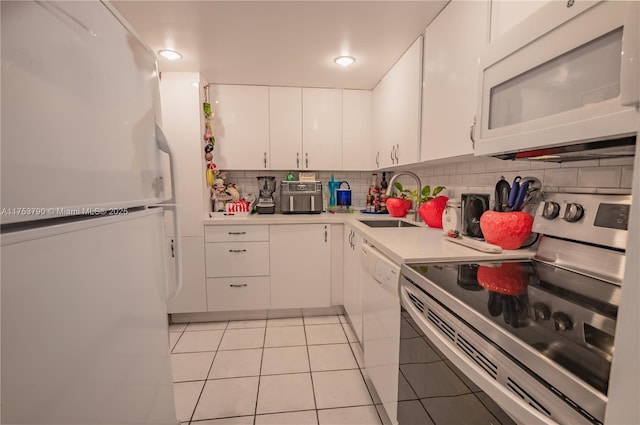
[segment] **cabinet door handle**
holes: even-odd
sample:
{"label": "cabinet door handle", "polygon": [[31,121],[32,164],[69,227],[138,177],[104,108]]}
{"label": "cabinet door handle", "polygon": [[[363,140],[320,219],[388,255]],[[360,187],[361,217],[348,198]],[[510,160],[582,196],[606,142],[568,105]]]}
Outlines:
{"label": "cabinet door handle", "polygon": [[397,144],[396,147],[395,154],[396,164],[399,164],[399,144]]}
{"label": "cabinet door handle", "polygon": [[229,252],[232,253],[243,253],[247,251],[246,249],[229,249]]}
{"label": "cabinet door handle", "polygon": [[174,258],[175,258],[175,244],[174,239],[171,239],[170,247],[171,249],[171,257]]}
{"label": "cabinet door handle", "polygon": [[475,115],[471,126],[470,127],[470,139],[472,144],[472,148],[475,149],[475,133],[476,121],[476,117]]}
{"label": "cabinet door handle", "polygon": [[394,155],[395,146],[392,146],[392,149],[390,153],[390,157],[392,161],[392,164],[395,164],[395,160]]}
{"label": "cabinet door handle", "polygon": [[309,162],[308,153],[305,153],[305,161],[306,167],[308,170],[309,166]]}
{"label": "cabinet door handle", "polygon": [[296,154],[296,168],[300,168],[300,154],[298,151]]}
{"label": "cabinet door handle", "polygon": [[247,233],[244,231],[240,232],[228,232],[229,235],[243,235]]}
{"label": "cabinet door handle", "polygon": [[376,165],[379,169],[380,165],[379,160],[380,154],[380,153],[381,152],[377,151],[375,162],[376,162]]}
{"label": "cabinet door handle", "polygon": [[327,226],[324,226],[324,242],[326,243],[328,240],[328,231]]}
{"label": "cabinet door handle", "polygon": [[228,286],[236,288],[246,287],[249,286],[245,283],[241,283],[243,284],[231,284]]}
{"label": "cabinet door handle", "polygon": [[264,167],[266,170],[267,166],[267,154],[268,153],[264,152]]}

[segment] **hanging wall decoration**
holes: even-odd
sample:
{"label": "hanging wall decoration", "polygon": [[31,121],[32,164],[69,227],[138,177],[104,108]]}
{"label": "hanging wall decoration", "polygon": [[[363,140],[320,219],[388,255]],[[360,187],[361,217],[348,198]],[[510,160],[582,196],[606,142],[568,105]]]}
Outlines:
{"label": "hanging wall decoration", "polygon": [[218,173],[217,165],[213,161],[214,157],[215,139],[213,132],[213,119],[215,115],[212,110],[209,95],[209,86],[208,84],[204,86],[204,94],[205,100],[203,104],[203,109],[205,121],[205,133],[203,137],[205,145],[204,147],[205,157],[207,167],[206,172],[206,179],[208,187],[213,187],[215,178]]}

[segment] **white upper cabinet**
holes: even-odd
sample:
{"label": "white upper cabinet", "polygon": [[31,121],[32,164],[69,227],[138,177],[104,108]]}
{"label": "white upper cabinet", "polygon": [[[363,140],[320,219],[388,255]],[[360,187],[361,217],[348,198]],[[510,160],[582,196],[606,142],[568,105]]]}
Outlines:
{"label": "white upper cabinet", "polygon": [[302,133],[302,88],[296,87],[269,87],[269,91],[270,155],[270,168],[287,170],[300,169],[302,165],[303,146]]}
{"label": "white upper cabinet", "polygon": [[493,0],[491,3],[491,29],[490,34],[492,42],[499,38],[512,28],[518,25],[525,19],[543,6],[552,0],[533,0],[535,1],[525,0],[516,1],[510,0]]}
{"label": "white upper cabinet", "polygon": [[348,90],[344,89],[342,93],[342,111],[343,115],[342,124],[342,164],[344,169],[355,170],[369,170],[373,167],[371,161],[372,139],[372,92],[369,90]]}
{"label": "white upper cabinet", "polygon": [[304,154],[301,160],[301,169],[308,170],[342,170],[342,90],[332,89],[302,88],[303,104],[302,108],[303,116],[303,146]]}
{"label": "white upper cabinet", "polygon": [[213,122],[213,131],[216,142],[214,153],[214,161],[220,169],[262,169],[269,168],[269,87],[257,86],[225,85],[210,85],[210,97],[215,115]]}
{"label": "white upper cabinet", "polygon": [[373,91],[373,137],[375,148],[372,156],[377,160],[372,166],[379,168],[416,163],[419,159],[421,107],[423,36],[420,36],[383,78]]}
{"label": "white upper cabinet", "polygon": [[473,146],[470,137],[470,127],[473,122],[477,107],[479,70],[478,65],[479,52],[484,48],[488,35],[489,4],[485,1],[459,1],[453,0],[426,29],[424,40],[423,74],[424,82],[422,104],[421,161],[426,161],[454,157],[473,153]]}

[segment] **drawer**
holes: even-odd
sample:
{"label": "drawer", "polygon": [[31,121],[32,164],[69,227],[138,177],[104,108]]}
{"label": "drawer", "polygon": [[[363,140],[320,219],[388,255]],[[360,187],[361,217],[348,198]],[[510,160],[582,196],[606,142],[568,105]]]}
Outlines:
{"label": "drawer", "polygon": [[253,310],[270,308],[270,289],[268,276],[261,276],[259,277],[241,277],[219,278],[211,278],[207,279],[207,301],[208,311]]}
{"label": "drawer", "polygon": [[205,226],[205,242],[229,242],[252,241],[269,241],[269,230],[268,225],[234,225],[232,226]]}
{"label": "drawer", "polygon": [[269,276],[269,242],[229,242],[225,243],[205,243],[206,265],[206,277],[251,276]]}

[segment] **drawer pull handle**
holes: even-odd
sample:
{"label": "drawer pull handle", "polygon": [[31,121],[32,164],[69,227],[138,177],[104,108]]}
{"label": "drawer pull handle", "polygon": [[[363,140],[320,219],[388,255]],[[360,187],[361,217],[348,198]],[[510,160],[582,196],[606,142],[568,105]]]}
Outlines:
{"label": "drawer pull handle", "polygon": [[246,249],[230,249],[229,252],[232,253],[243,253],[247,251]]}
{"label": "drawer pull handle", "polygon": [[231,284],[228,286],[232,287],[237,288],[243,287],[245,287],[248,285],[245,283],[241,283],[243,284]]}
{"label": "drawer pull handle", "polygon": [[247,233],[243,231],[244,232],[228,232],[229,235],[243,235]]}

